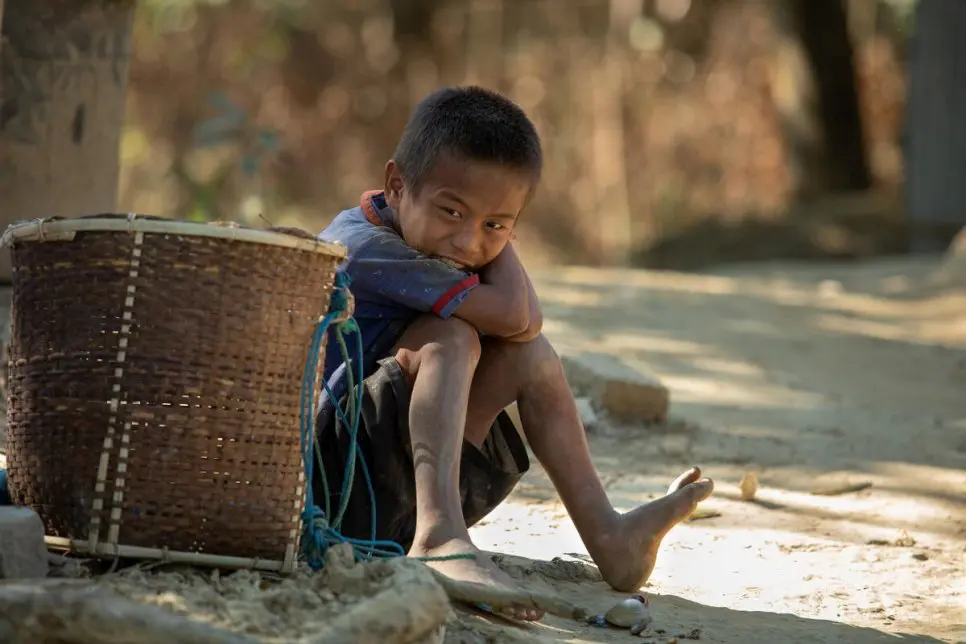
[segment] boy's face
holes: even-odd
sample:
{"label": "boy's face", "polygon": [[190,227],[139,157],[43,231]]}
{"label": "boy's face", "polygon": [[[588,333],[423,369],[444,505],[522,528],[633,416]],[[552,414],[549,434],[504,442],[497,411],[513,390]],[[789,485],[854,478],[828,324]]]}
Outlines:
{"label": "boy's face", "polygon": [[387,202],[396,212],[403,237],[410,246],[427,255],[441,259],[464,270],[476,270],[489,263],[499,255],[511,238],[517,218],[526,204],[532,183],[525,174],[499,165],[455,159],[445,155],[424,177],[416,194],[406,185],[398,168],[392,160],[387,164],[385,194]]}

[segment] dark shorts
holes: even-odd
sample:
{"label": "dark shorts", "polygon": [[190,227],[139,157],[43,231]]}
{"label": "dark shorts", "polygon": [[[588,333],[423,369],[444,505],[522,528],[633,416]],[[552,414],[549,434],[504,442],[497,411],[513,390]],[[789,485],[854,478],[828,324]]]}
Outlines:
{"label": "dark shorts", "polygon": [[[411,389],[407,378],[394,357],[388,357],[380,361],[375,371],[365,380],[361,413],[357,438],[357,449],[365,460],[372,479],[376,510],[376,539],[395,541],[408,550],[414,537],[416,522],[416,502],[413,464],[408,421]],[[460,465],[460,491],[465,522],[469,527],[482,519],[505,499],[529,468],[529,459],[522,439],[506,411],[500,413],[481,449],[464,440]],[[338,508],[350,443],[348,429],[334,422],[334,413],[317,417],[317,431],[330,497],[331,513],[335,514]],[[372,508],[365,478],[357,461],[348,505],[339,530],[345,537],[369,539]],[[316,505],[324,509],[324,491],[317,463],[313,490]],[[339,404],[348,417],[347,397],[343,397]]]}

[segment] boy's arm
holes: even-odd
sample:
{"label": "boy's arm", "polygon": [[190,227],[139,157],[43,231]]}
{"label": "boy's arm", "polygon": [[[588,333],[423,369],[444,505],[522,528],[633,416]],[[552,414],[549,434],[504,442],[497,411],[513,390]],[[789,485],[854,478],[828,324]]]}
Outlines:
{"label": "boy's arm", "polygon": [[528,296],[528,302],[529,318],[527,328],[522,332],[512,336],[504,338],[506,341],[517,342],[528,342],[534,339],[541,333],[543,320],[542,313],[537,295],[528,275],[525,274]]}
{"label": "boy's arm", "polygon": [[343,242],[349,246],[349,256],[343,267],[350,277],[350,289],[356,297],[358,309],[360,301],[378,309],[395,306],[423,313],[432,313],[444,319],[450,317],[470,292],[479,286],[479,276],[455,268],[448,264],[425,255],[408,246],[395,232],[385,227],[376,227],[366,224],[354,237]]}
{"label": "boy's arm", "polygon": [[536,336],[542,325],[542,316],[530,281],[512,246],[508,244],[498,257],[481,271],[481,283],[469,293],[455,311],[454,315],[470,323],[482,333],[512,341],[526,341]]}
{"label": "boy's arm", "polygon": [[[454,315],[470,323],[481,333],[506,339],[522,339],[531,327],[531,308],[538,305],[531,301],[531,289],[527,275],[509,243],[498,257],[481,271],[480,275],[464,272],[436,259],[429,258],[408,246],[393,232],[388,229],[365,227],[365,236],[350,253],[347,269],[351,278],[350,288],[358,298],[391,303],[425,313],[433,313],[444,319]],[[535,320],[540,324],[539,314]]]}

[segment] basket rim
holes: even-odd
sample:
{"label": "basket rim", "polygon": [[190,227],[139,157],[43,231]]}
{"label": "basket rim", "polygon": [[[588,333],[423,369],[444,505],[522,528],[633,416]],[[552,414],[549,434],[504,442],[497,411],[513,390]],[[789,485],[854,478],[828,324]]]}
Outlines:
{"label": "basket rim", "polygon": [[94,217],[55,219],[35,219],[16,222],[8,226],[0,239],[0,247],[5,247],[13,241],[69,241],[79,232],[118,232],[187,235],[261,244],[320,253],[343,259],[347,256],[347,247],[342,243],[303,238],[278,232],[234,226],[172,220],[139,218],[133,215],[123,218]]}

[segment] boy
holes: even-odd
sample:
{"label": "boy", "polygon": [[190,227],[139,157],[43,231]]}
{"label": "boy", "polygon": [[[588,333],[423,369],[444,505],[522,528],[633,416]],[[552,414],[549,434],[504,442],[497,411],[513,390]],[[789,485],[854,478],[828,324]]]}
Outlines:
{"label": "boy", "polygon": [[[467,530],[505,499],[530,465],[523,440],[504,408],[517,401],[526,441],[551,478],[590,553],[608,584],[621,591],[636,591],[650,575],[662,537],[711,493],[713,484],[694,467],[671,484],[667,496],[622,515],[613,509],[593,466],[581,422],[558,356],[541,332],[542,317],[536,294],[510,242],[515,224],[538,184],[542,165],[541,143],[531,122],[519,107],[496,93],[476,87],[437,90],[418,104],[386,169],[384,190],[364,194],[359,207],[341,212],[319,238],[346,243],[350,255],[341,269],[349,272],[364,349],[365,386],[358,439],[374,483],[377,538],[397,541],[413,556],[477,555],[429,564],[452,577],[482,583],[512,585],[512,581],[473,546]],[[335,422],[335,409],[324,395],[316,425],[330,490],[336,496],[341,488],[349,433]],[[370,534],[369,496],[362,475],[357,472],[341,532],[346,536],[366,539]],[[346,373],[337,344],[330,339],[324,375],[346,411]],[[533,620],[542,614],[521,607],[508,616]],[[317,479],[314,490],[321,503],[322,487]]]}

